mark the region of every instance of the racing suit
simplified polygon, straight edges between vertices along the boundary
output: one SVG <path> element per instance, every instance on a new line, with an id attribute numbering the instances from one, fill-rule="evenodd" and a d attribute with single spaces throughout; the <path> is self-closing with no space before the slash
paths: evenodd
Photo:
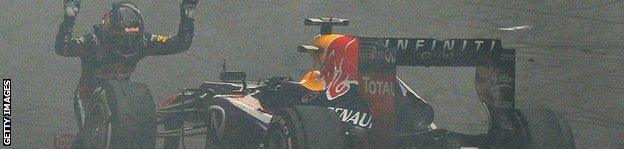
<path id="1" fill-rule="evenodd" d="M 127 55 L 120 52 L 124 47 L 116 43 L 109 33 L 108 33 L 99 25 L 94 25 L 94 32 L 77 36 L 73 34 L 73 28 L 76 17 L 65 17 L 59 27 L 55 43 L 55 52 L 59 55 L 67 57 L 80 57 L 82 73 L 74 97 L 74 112 L 80 129 L 84 121 L 84 111 L 81 104 L 89 99 L 89 94 L 97 88 L 102 86 L 105 80 L 127 80 L 129 79 L 137 64 L 141 59 L 147 56 L 158 55 L 169 55 L 184 52 L 190 48 L 194 32 L 194 19 L 191 17 L 182 17 L 177 34 L 173 36 L 158 35 L 145 32 L 142 39 L 140 49 L 135 54 Z"/>

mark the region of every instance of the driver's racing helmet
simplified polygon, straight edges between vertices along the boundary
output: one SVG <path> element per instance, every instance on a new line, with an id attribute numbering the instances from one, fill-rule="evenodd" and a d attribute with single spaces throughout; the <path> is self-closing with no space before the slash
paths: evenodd
<path id="1" fill-rule="evenodd" d="M 324 35 L 318 36 L 313 40 L 312 45 L 317 47 L 322 50 L 318 52 L 309 52 L 315 63 L 314 69 L 313 69 L 306 73 L 300 83 L 309 90 L 317 91 L 326 90 L 327 97 L 331 100 L 344 94 L 349 90 L 351 84 L 357 84 L 358 74 L 358 69 L 359 43 L 356 37 L 347 35 L 333 34 Z"/>
<path id="2" fill-rule="evenodd" d="M 114 43 L 120 45 L 120 47 L 117 52 L 125 56 L 133 55 L 137 53 L 146 43 L 144 34 L 145 28 L 141 12 L 135 5 L 128 1 L 121 1 L 113 3 L 112 7 L 104 16 L 102 21 L 102 25 L 104 29 L 109 33 L 110 37 Z"/>

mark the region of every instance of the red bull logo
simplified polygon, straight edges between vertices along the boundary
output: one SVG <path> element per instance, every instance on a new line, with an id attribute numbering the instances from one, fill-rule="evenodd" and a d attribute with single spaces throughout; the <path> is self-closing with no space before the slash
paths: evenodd
<path id="1" fill-rule="evenodd" d="M 128 27 L 124 28 L 124 31 L 129 33 L 133 33 L 138 32 L 140 31 L 139 27 Z"/>
<path id="2" fill-rule="evenodd" d="M 334 39 L 329 46 L 325 52 L 323 59 L 323 66 L 321 70 L 322 72 L 324 81 L 327 83 L 325 87 L 327 99 L 329 100 L 333 100 L 343 95 L 349 91 L 351 83 L 352 84 L 358 85 L 358 55 L 359 43 L 356 37 L 349 36 L 345 36 Z"/>

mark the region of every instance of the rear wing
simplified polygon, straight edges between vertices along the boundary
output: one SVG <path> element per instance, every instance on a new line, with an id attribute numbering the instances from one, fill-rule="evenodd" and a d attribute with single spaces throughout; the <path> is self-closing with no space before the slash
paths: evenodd
<path id="1" fill-rule="evenodd" d="M 516 53 L 515 49 L 503 49 L 501 40 L 495 39 L 455 39 L 439 40 L 428 38 L 384 38 L 358 37 L 360 43 L 359 48 L 360 55 L 359 62 L 359 68 L 361 73 L 372 73 L 395 74 L 397 66 L 453 67 L 476 67 L 475 76 L 475 84 L 480 100 L 489 106 L 507 108 L 513 108 L 515 105 L 514 101 L 515 89 L 515 61 Z"/>
<path id="2" fill-rule="evenodd" d="M 382 38 L 358 37 L 359 45 L 358 71 L 359 95 L 369 102 L 372 118 L 376 136 L 392 136 L 392 132 L 398 130 L 393 126 L 402 127 L 407 127 L 411 126 L 397 121 L 398 113 L 396 113 L 409 97 L 406 97 L 407 90 L 400 84 L 400 80 L 396 76 L 396 66 L 470 67 L 475 67 L 475 86 L 479 99 L 492 114 L 494 109 L 515 109 L 515 50 L 502 48 L 500 39 L 451 39 L 442 41 L 428 38 Z M 390 140 L 383 139 L 372 141 L 376 146 L 381 147 Z"/>
<path id="3" fill-rule="evenodd" d="M 395 55 L 394 59 L 397 66 L 424 66 L 453 67 L 474 67 L 480 65 L 485 65 L 494 64 L 494 62 L 511 62 L 515 61 L 515 50 L 502 48 L 500 39 L 455 39 L 439 40 L 428 38 L 376 38 L 360 37 L 361 47 L 376 48 L 380 48 Z"/>

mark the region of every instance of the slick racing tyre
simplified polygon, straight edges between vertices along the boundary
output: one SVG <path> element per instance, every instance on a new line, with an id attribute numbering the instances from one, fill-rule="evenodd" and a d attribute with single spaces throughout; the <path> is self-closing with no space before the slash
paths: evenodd
<path id="1" fill-rule="evenodd" d="M 345 127 L 343 122 L 339 118 L 336 113 L 324 107 L 304 106 L 296 106 L 278 110 L 271 123 L 268 133 L 267 140 L 265 144 L 267 148 L 291 149 L 332 148 L 344 148 L 346 142 Z"/>
<path id="2" fill-rule="evenodd" d="M 529 108 L 527 109 L 520 110 L 525 123 L 525 130 L 528 135 L 527 139 L 526 148 L 532 149 L 551 148 L 564 148 L 568 149 L 575 148 L 574 136 L 568 122 L 566 120 L 562 115 L 556 113 L 549 109 L 541 108 Z"/>
<path id="3" fill-rule="evenodd" d="M 133 82 L 125 80 L 115 81 L 110 80 L 101 88 L 99 88 L 94 91 L 89 102 L 85 108 L 86 113 L 85 122 L 81 131 L 78 137 L 79 142 L 73 147 L 82 148 L 155 148 L 156 138 L 156 116 L 155 107 L 151 93 L 145 85 L 137 82 Z"/>

